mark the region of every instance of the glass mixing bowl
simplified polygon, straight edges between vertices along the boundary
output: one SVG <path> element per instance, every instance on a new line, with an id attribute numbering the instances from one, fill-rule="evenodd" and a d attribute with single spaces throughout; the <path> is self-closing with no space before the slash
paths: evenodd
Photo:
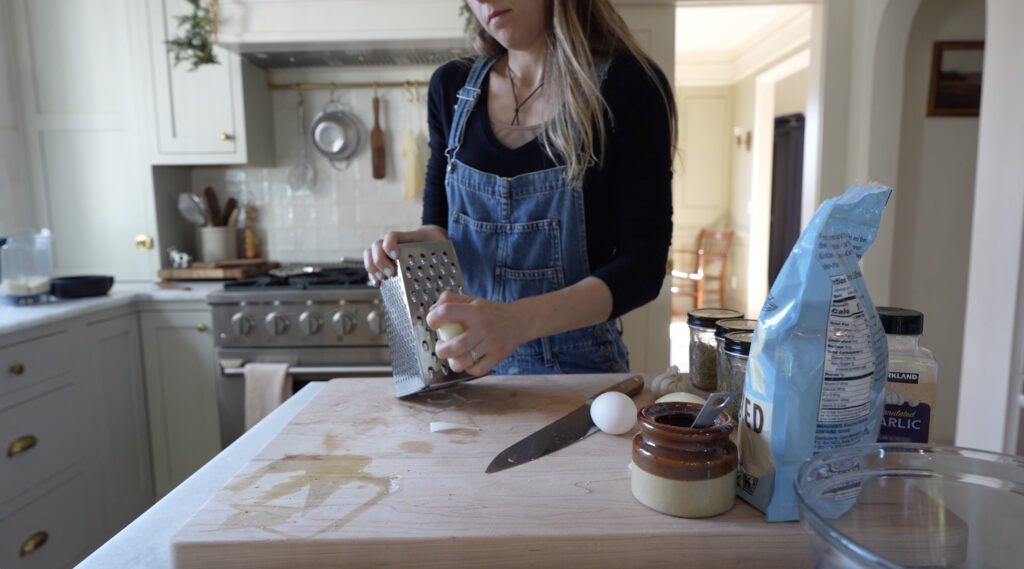
<path id="1" fill-rule="evenodd" d="M 922 567 L 1006 569 L 1024 567 L 1024 458 L 955 447 L 896 443 L 884 443 L 841 448 L 820 454 L 802 465 L 795 483 L 801 523 L 808 533 L 818 569 L 858 569 Z"/>

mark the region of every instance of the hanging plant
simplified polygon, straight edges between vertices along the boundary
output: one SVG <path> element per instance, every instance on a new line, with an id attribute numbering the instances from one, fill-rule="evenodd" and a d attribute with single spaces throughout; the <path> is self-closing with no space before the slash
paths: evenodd
<path id="1" fill-rule="evenodd" d="M 175 67 L 182 62 L 191 62 L 190 72 L 203 65 L 219 63 L 213 51 L 215 19 L 209 7 L 203 5 L 201 0 L 186 0 L 194 8 L 191 14 L 176 16 L 180 35 L 166 42 L 168 51 L 173 57 Z"/>

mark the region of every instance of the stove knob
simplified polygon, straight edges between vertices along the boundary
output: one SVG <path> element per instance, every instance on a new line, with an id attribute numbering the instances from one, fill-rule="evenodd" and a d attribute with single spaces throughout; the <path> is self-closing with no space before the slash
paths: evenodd
<path id="1" fill-rule="evenodd" d="M 289 327 L 289 323 L 286 316 L 275 312 L 270 312 L 265 318 L 265 323 L 267 331 L 272 335 L 281 335 L 287 332 Z"/>
<path id="2" fill-rule="evenodd" d="M 367 323 L 371 332 L 374 334 L 382 334 L 386 329 L 384 316 L 380 310 L 372 310 L 367 317 Z"/>
<path id="3" fill-rule="evenodd" d="M 317 333 L 321 330 L 323 324 L 322 320 L 318 315 L 311 311 L 305 311 L 299 315 L 299 326 L 305 335 L 313 335 Z"/>
<path id="4" fill-rule="evenodd" d="M 247 314 L 239 312 L 234 314 L 230 320 L 231 326 L 237 336 L 245 336 L 251 333 L 255 325 L 253 319 Z"/>
<path id="5" fill-rule="evenodd" d="M 351 315 L 341 311 L 337 311 L 332 318 L 332 323 L 338 335 L 343 336 L 353 331 L 355 327 L 355 322 Z"/>

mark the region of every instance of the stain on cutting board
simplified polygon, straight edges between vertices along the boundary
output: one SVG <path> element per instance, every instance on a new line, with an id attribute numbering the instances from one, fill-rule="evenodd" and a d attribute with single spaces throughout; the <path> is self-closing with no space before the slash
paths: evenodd
<path id="1" fill-rule="evenodd" d="M 407 453 L 422 454 L 428 454 L 432 453 L 434 447 L 432 443 L 421 441 L 406 441 L 408 442 L 403 442 L 398 445 L 400 450 Z"/>
<path id="2" fill-rule="evenodd" d="M 238 511 L 230 516 L 220 525 L 219 530 L 253 528 L 288 537 L 310 537 L 342 527 L 362 514 L 389 494 L 397 490 L 396 477 L 373 475 L 365 471 L 372 461 L 369 456 L 343 455 L 289 455 L 274 461 L 251 473 L 241 476 L 224 488 L 240 496 Z M 346 492 L 355 504 L 344 516 L 311 536 L 293 536 L 288 534 L 285 526 L 293 516 L 301 516 L 322 506 L 326 500 L 339 492 Z M 337 436 L 325 435 L 325 446 L 337 447 Z M 295 498 L 304 491 L 306 497 L 300 506 Z"/>

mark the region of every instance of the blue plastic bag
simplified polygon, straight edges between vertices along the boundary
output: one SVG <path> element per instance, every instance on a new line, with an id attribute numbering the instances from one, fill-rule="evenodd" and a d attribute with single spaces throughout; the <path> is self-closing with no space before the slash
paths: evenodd
<path id="1" fill-rule="evenodd" d="M 749 356 L 740 421 L 740 471 L 736 494 L 765 513 L 767 521 L 786 521 L 799 519 L 793 483 L 799 466 L 809 457 L 836 447 L 876 441 L 883 409 L 888 353 L 885 335 L 860 271 L 859 260 L 876 237 L 881 217 L 892 188 L 853 186 L 841 196 L 824 201 L 799 238 L 781 270 L 759 315 Z"/>

